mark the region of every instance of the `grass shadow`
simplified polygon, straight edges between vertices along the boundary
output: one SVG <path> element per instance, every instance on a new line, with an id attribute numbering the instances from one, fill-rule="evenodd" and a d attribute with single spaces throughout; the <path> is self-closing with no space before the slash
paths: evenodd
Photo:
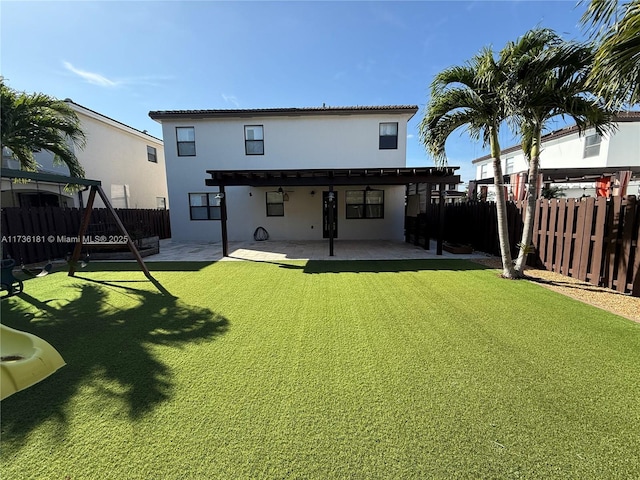
<path id="1" fill-rule="evenodd" d="M 172 272 L 179 271 L 199 271 L 217 262 L 215 261 L 145 261 L 145 264 L 151 273 L 155 272 L 164 271 Z M 141 271 L 140 267 L 136 261 L 90 261 L 85 267 L 77 270 L 77 273 L 86 272 L 102 272 L 125 271 Z"/>
<path id="2" fill-rule="evenodd" d="M 553 286 L 577 290 L 584 291 L 588 291 L 592 293 L 614 295 L 619 295 L 626 298 L 627 294 L 603 287 L 585 283 L 577 283 L 569 281 L 551 280 L 541 278 L 528 275 L 525 275 L 525 279 L 541 285 Z"/>
<path id="3" fill-rule="evenodd" d="M 304 268 L 304 273 L 312 274 L 331 273 L 367 273 L 396 272 L 439 271 L 443 270 L 458 271 L 481 270 L 489 269 L 489 267 L 473 262 L 467 260 L 449 259 L 418 259 L 414 260 L 336 260 L 326 261 L 322 260 L 316 261 L 312 260 L 307 262 Z"/>
<path id="4" fill-rule="evenodd" d="M 229 320 L 208 309 L 185 304 L 174 297 L 155 292 L 104 284 L 72 281 L 69 288 L 75 289 L 75 296 L 64 290 L 58 298 L 42 299 L 25 292 L 18 297 L 2 302 L 2 320 L 5 325 L 37 335 L 50 343 L 60 352 L 67 365 L 47 379 L 2 401 L 2 436 L 6 447 L 18 448 L 26 442 L 31 432 L 43 423 L 53 421 L 60 425 L 59 432 L 63 436 L 68 420 L 68 406 L 78 390 L 89 388 L 96 392 L 95 399 L 115 398 L 123 405 L 127 415 L 133 419 L 141 417 L 172 396 L 174 383 L 171 366 L 160 361 L 153 351 L 158 345 L 179 347 L 189 342 L 210 341 L 227 331 Z"/>

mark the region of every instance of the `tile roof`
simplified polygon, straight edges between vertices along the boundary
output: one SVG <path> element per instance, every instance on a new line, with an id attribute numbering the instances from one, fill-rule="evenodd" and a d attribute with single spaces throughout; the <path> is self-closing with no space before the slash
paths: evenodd
<path id="1" fill-rule="evenodd" d="M 383 112 L 388 113 L 405 113 L 415 114 L 418 110 L 418 105 L 389 105 L 385 106 L 347 106 L 331 107 L 327 106 L 317 107 L 285 108 L 241 109 L 186 110 L 149 111 L 149 115 L 152 119 L 157 120 L 175 118 L 222 118 L 268 116 L 292 116 L 315 115 L 334 115 L 357 114 L 379 113 Z"/>

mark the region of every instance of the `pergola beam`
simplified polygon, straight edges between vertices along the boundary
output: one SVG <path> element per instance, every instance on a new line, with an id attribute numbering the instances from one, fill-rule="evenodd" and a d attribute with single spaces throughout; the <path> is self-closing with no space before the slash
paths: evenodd
<path id="1" fill-rule="evenodd" d="M 41 182 L 46 182 L 62 184 L 67 184 L 89 186 L 97 186 L 101 185 L 101 181 L 76 177 L 72 177 L 48 173 L 27 171 L 2 168 L 1 175 L 2 178 L 31 180 Z"/>
<path id="2" fill-rule="evenodd" d="M 458 167 L 449 167 L 442 169 L 425 167 L 421 168 L 367 169 L 292 170 L 206 170 L 210 177 L 204 180 L 207 186 L 269 186 L 273 187 L 284 186 L 348 186 L 368 184 L 373 185 L 405 185 L 411 183 L 451 184 L 460 183 L 460 176 L 453 174 Z"/>
<path id="3" fill-rule="evenodd" d="M 460 176 L 454 174 L 458 167 L 433 168 L 429 167 L 410 168 L 333 169 L 259 170 L 206 170 L 211 178 L 205 178 L 205 185 L 213 187 L 219 187 L 221 195 L 221 222 L 223 255 L 227 256 L 228 249 L 227 230 L 227 201 L 225 187 L 232 186 L 273 187 L 294 187 L 298 186 L 327 187 L 331 195 L 335 186 L 354 186 L 371 185 L 375 186 L 390 185 L 403 185 L 423 183 L 440 185 L 440 190 L 444 191 L 445 184 L 460 184 Z M 438 235 L 438 254 L 442 255 L 442 244 L 444 221 L 444 209 L 441 204 L 439 219 L 440 223 Z M 330 227 L 329 243 L 330 249 L 330 256 L 333 256 L 333 242 L 334 232 Z M 333 225 L 332 212 L 329 216 L 329 224 Z M 333 212 L 330 206 L 328 211 Z M 440 204 L 444 203 L 442 198 Z"/>

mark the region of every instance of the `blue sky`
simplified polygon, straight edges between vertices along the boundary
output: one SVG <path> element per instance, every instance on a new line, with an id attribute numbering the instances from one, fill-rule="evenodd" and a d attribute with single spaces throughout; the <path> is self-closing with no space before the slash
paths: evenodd
<path id="1" fill-rule="evenodd" d="M 29 92 L 40 91 L 62 99 L 66 98 L 161 138 L 161 126 L 148 117 L 149 110 L 288 107 L 416 104 L 421 109 L 409 123 L 407 162 L 409 166 L 432 166 L 433 162 L 419 142 L 416 128 L 423 116 L 432 77 L 445 67 L 462 64 L 486 45 L 497 50 L 535 26 L 553 28 L 566 39 L 583 39 L 579 20 L 585 8 L 575 0 L 535 1 L 444 1 L 318 2 L 128 1 L 44 2 L 0 1 L 1 36 L 0 72 L 12 88 Z M 448 164 L 461 167 L 460 173 L 466 182 L 475 175 L 470 161 L 486 153 L 480 144 L 471 141 L 464 133 L 455 133 L 447 143 Z M 501 134 L 503 147 L 515 143 L 509 132 Z"/>

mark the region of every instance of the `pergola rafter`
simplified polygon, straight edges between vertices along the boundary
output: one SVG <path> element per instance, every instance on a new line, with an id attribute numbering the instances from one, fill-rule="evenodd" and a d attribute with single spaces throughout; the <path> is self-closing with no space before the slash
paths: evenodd
<path id="1" fill-rule="evenodd" d="M 334 187 L 362 185 L 374 186 L 391 185 L 406 185 L 418 183 L 437 184 L 441 186 L 439 191 L 444 191 L 444 184 L 460 184 L 460 176 L 454 173 L 460 167 L 416 167 L 410 168 L 404 167 L 380 168 L 371 168 L 302 169 L 237 170 L 209 170 L 205 171 L 211 178 L 205 178 L 206 186 L 218 186 L 222 195 L 221 202 L 221 227 L 223 255 L 227 256 L 228 249 L 227 226 L 227 211 L 225 193 L 225 186 L 276 187 L 327 187 L 331 193 Z M 440 202 L 440 225 L 437 242 L 437 253 L 442 255 L 444 202 Z M 333 255 L 333 232 L 329 235 L 330 255 Z"/>

